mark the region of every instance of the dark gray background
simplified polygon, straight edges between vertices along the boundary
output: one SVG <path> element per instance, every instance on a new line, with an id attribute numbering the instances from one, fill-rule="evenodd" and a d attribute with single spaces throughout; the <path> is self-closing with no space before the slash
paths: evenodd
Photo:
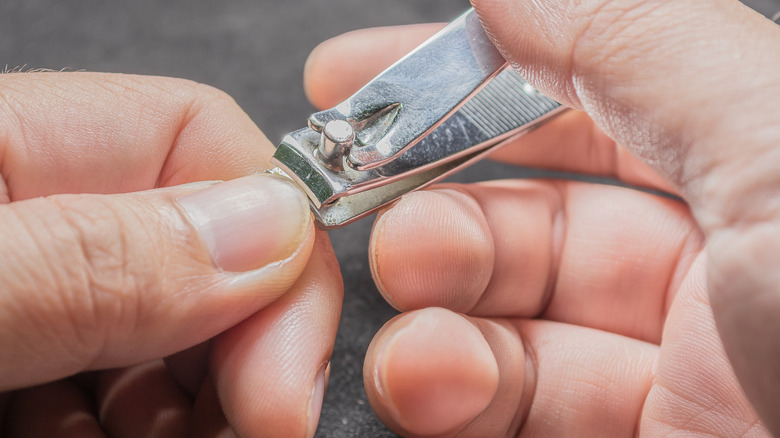
<path id="1" fill-rule="evenodd" d="M 126 1 L 94 0 L 13 0 L 0 3 L 0 66 L 117 72 L 183 77 L 210 84 L 231 94 L 274 143 L 285 133 L 303 126 L 312 109 L 305 99 L 301 85 L 303 65 L 309 51 L 321 41 L 349 30 L 373 26 L 449 20 L 469 6 L 467 0 L 215 0 L 146 0 Z M 370 218 L 331 234 L 345 280 L 345 305 L 332 363 L 331 378 L 323 409 L 318 437 L 395 437 L 376 420 L 366 400 L 362 385 L 362 358 L 373 334 L 395 313 L 379 296 L 370 277 L 366 249 L 371 223 Z M 511 176 L 510 169 L 492 164 L 481 164 L 458 178 L 469 181 L 489 169 L 492 177 Z M 746 0 L 757 9 L 770 17 L 780 10 L 780 0 Z"/>

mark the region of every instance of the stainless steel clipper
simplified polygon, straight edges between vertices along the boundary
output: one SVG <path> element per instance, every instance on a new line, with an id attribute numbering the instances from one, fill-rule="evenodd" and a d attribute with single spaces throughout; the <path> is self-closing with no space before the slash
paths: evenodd
<path id="1" fill-rule="evenodd" d="M 271 170 L 292 178 L 308 194 L 314 215 L 324 229 L 336 228 L 356 220 L 395 200 L 407 192 L 421 188 L 479 160 L 488 152 L 510 139 L 528 132 L 564 109 L 560 104 L 539 93 L 507 65 L 486 34 L 474 10 L 470 10 L 379 75 L 352 96 L 334 108 L 310 115 L 307 127 L 288 134 L 280 144 L 272 160 L 278 168 Z"/>

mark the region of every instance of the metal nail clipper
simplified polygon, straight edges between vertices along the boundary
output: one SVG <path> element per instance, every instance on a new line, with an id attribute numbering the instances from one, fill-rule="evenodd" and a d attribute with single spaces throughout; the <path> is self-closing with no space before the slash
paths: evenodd
<path id="1" fill-rule="evenodd" d="M 487 36 L 474 10 L 470 10 L 386 70 L 345 101 L 333 108 L 310 115 L 307 127 L 288 134 L 280 144 L 272 159 L 277 168 L 272 171 L 292 178 L 308 195 L 314 216 L 324 229 L 340 227 L 371 213 L 408 192 L 426 186 L 479 160 L 488 152 L 510 139 L 528 132 L 564 109 L 560 104 L 538 92 L 509 67 Z"/>

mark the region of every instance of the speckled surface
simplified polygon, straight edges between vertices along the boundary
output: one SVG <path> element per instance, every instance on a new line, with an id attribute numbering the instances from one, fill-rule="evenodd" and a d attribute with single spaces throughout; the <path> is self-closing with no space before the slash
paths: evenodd
<path id="1" fill-rule="evenodd" d="M 259 0 L 137 0 L 133 1 L 77 0 L 7 0 L 0 3 L 0 66 L 120 72 L 184 77 L 212 85 L 229 92 L 275 143 L 284 133 L 303 126 L 312 109 L 305 99 L 301 85 L 302 70 L 308 52 L 320 41 L 352 29 L 373 26 L 449 20 L 469 6 L 466 0 L 301 0 L 281 1 Z M 318 434 L 322 437 L 395 437 L 376 419 L 367 403 L 362 384 L 362 358 L 373 334 L 395 313 L 380 297 L 371 281 L 366 251 L 371 218 L 331 233 L 345 281 L 345 305 L 332 365 L 331 377 Z M 492 177 L 511 176 L 513 171 L 501 165 L 483 165 L 458 177 L 462 180 L 474 179 L 489 166 Z M 780 10 L 780 0 L 746 0 L 757 9 L 770 17 Z"/>

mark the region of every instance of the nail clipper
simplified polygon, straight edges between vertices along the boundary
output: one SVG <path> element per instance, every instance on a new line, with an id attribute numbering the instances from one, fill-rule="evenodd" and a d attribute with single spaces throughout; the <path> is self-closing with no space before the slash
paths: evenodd
<path id="1" fill-rule="evenodd" d="M 314 216 L 322 228 L 329 229 L 340 227 L 367 215 L 407 193 L 426 186 L 472 164 L 509 140 L 526 133 L 563 111 L 565 107 L 538 92 L 510 67 L 489 39 L 474 10 L 472 8 L 372 80 L 348 99 L 333 108 L 311 114 L 307 127 L 287 134 L 277 149 L 271 162 L 278 167 L 270 171 L 287 176 L 296 182 L 308 196 Z"/>

